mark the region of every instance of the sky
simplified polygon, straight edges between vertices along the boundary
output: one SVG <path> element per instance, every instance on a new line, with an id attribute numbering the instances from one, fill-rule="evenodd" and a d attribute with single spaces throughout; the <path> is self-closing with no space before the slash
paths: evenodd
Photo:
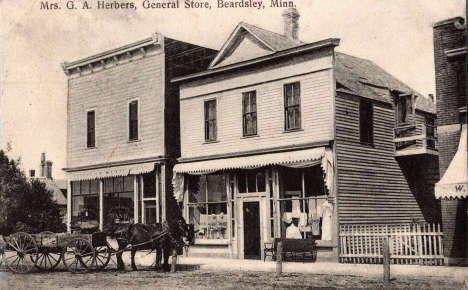
<path id="1" fill-rule="evenodd" d="M 2 150 L 11 145 L 10 158 L 21 158 L 21 165 L 24 170 L 35 169 L 38 174 L 41 153 L 45 151 L 47 160 L 53 161 L 53 178 L 65 178 L 65 174 L 61 169 L 66 166 L 67 78 L 61 68 L 61 61 L 73 61 L 150 37 L 156 31 L 168 37 L 219 50 L 240 21 L 282 34 L 282 15 L 283 7 L 270 7 L 270 1 L 264 1 L 265 9 L 245 8 L 217 8 L 217 0 L 207 0 L 212 9 L 183 8 L 185 0 L 179 0 L 180 9 L 143 9 L 143 0 L 126 1 L 120 0 L 116 2 L 134 2 L 136 9 L 97 9 L 97 0 L 71 0 L 78 9 L 66 9 L 67 0 L 48 1 L 49 5 L 56 2 L 61 9 L 41 9 L 41 0 L 0 0 L 1 89 L 0 124 Z M 458 16 L 466 15 L 465 0 L 293 0 L 301 16 L 299 20 L 299 39 L 304 42 L 312 42 L 330 38 L 341 38 L 338 51 L 371 60 L 423 95 L 435 94 L 435 86 L 432 25 L 436 22 Z M 85 1 L 93 9 L 82 9 Z M 150 4 L 162 0 L 149 0 Z M 106 0 L 109 4 L 115 1 Z"/>

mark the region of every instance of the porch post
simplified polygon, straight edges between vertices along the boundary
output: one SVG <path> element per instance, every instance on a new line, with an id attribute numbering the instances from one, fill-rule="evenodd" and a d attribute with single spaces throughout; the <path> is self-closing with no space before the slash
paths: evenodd
<path id="1" fill-rule="evenodd" d="M 103 191 L 103 180 L 101 179 L 99 179 L 99 230 L 101 231 L 103 230 L 104 218 L 104 211 L 103 206 L 104 208 Z"/>
<path id="2" fill-rule="evenodd" d="M 138 184 L 138 180 L 139 176 L 138 175 L 134 175 L 134 181 L 133 179 L 134 187 L 134 223 L 138 223 L 138 195 L 139 191 Z"/>
<path id="3" fill-rule="evenodd" d="M 66 222 L 67 228 L 67 232 L 70 233 L 71 231 L 70 227 L 71 227 L 72 209 L 72 194 L 71 181 L 68 181 L 67 184 L 67 224 Z"/>
<path id="4" fill-rule="evenodd" d="M 162 213 L 162 219 L 165 220 L 166 220 L 166 188 L 165 184 L 166 180 L 166 164 L 162 164 L 161 167 L 161 189 Z"/>

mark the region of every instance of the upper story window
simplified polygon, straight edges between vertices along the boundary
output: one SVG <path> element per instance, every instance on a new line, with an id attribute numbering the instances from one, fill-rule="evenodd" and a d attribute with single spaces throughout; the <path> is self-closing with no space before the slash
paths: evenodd
<path id="1" fill-rule="evenodd" d="M 139 139 L 139 133 L 138 112 L 138 100 L 134 100 L 134 101 L 129 102 L 129 139 L 130 141 Z"/>
<path id="2" fill-rule="evenodd" d="M 360 142 L 366 144 L 373 145 L 373 103 L 369 100 L 361 99 L 359 103 L 359 113 L 360 135 Z"/>
<path id="3" fill-rule="evenodd" d="M 87 114 L 87 148 L 91 148 L 95 147 L 96 143 L 95 136 L 95 112 L 94 110 L 92 111 L 88 111 Z"/>
<path id="4" fill-rule="evenodd" d="M 216 100 L 208 100 L 210 101 L 205 101 L 204 105 L 205 121 L 205 141 L 213 141 L 217 140 L 217 119 L 216 104 Z"/>
<path id="5" fill-rule="evenodd" d="M 256 135 L 257 133 L 257 108 L 256 95 L 256 91 L 252 91 L 242 94 L 243 106 L 243 136 Z"/>
<path id="6" fill-rule="evenodd" d="M 285 130 L 301 129 L 301 119 L 300 96 L 300 82 L 293 83 L 284 85 L 284 94 L 285 102 L 284 100 L 285 108 Z"/>

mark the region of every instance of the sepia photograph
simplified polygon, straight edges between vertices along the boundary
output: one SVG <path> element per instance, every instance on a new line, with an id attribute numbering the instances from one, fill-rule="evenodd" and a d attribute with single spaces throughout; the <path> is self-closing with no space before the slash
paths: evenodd
<path id="1" fill-rule="evenodd" d="M 466 55 L 467 47 L 466 2 L 462 0 L 231 0 L 0 0 L 0 289 L 394 289 L 468 289 L 468 253 L 467 76 Z"/>

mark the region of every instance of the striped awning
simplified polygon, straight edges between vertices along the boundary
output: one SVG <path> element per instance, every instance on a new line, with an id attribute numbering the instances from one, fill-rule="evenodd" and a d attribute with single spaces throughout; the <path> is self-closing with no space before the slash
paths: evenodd
<path id="1" fill-rule="evenodd" d="M 450 164 L 443 176 L 439 182 L 435 184 L 435 194 L 436 198 L 466 198 L 468 195 L 468 183 L 467 160 L 467 132 L 466 125 L 464 125 L 461 133 L 459 146 L 457 151 Z"/>
<path id="2" fill-rule="evenodd" d="M 96 169 L 71 172 L 67 172 L 67 179 L 70 181 L 88 180 L 105 178 L 123 176 L 134 175 L 141 174 L 153 171 L 155 165 L 154 161 L 149 163 L 136 164 L 128 165 L 115 166 L 109 167 Z"/>
<path id="3" fill-rule="evenodd" d="M 175 165 L 174 172 L 179 173 L 195 173 L 212 172 L 220 170 L 233 169 L 243 169 L 254 168 L 271 165 L 283 165 L 293 167 L 293 166 L 302 167 L 316 165 L 311 163 L 319 164 L 325 153 L 325 147 L 320 147 L 311 149 L 284 152 L 250 156 L 236 157 L 222 159 L 199 161 L 197 162 L 183 163 Z"/>

